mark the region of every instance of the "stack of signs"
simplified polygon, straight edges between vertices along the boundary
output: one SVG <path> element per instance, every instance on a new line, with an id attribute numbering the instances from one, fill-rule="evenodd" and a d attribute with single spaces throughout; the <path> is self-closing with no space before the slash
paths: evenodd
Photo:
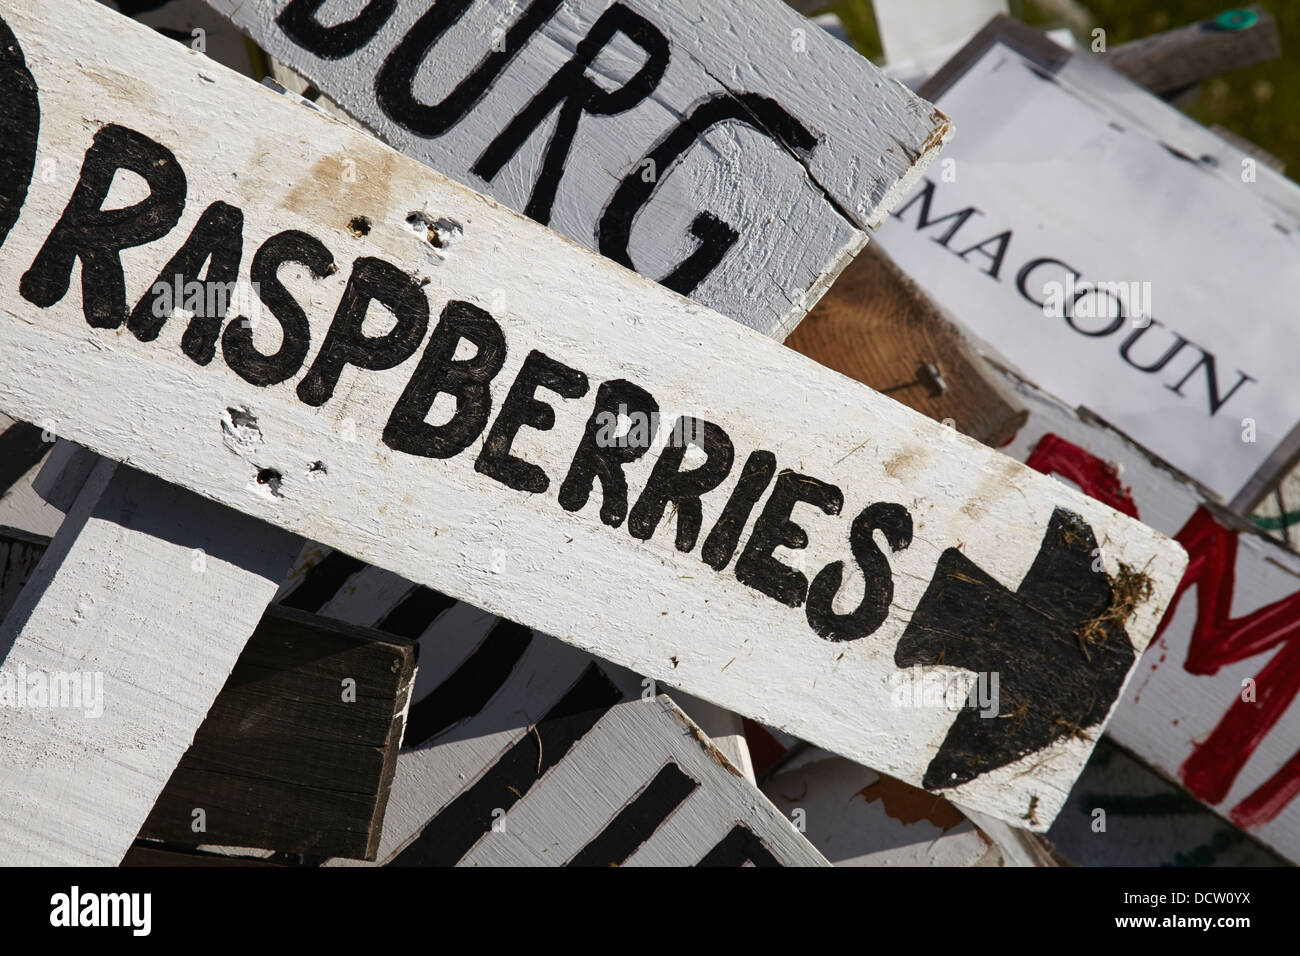
<path id="1" fill-rule="evenodd" d="M 0 294 L 0 408 L 26 422 L 56 418 L 69 439 L 274 526 L 315 540 L 646 675 L 1009 821 L 1044 829 L 1055 815 L 1161 617 L 1186 564 L 1182 548 L 1125 515 L 993 452 L 559 236 L 335 121 L 299 106 L 95 5 L 45 0 L 5 9 L 3 236 Z M 899 678 L 935 665 L 967 685 L 1000 686 L 979 710 L 894 706 Z M 0 775 L 16 811 L 0 817 L 0 844 L 23 858 L 25 828 L 62 810 L 39 801 L 40 767 L 4 760 Z M 208 280 L 251 275 L 260 295 L 236 300 L 243 314 L 167 309 L 168 278 L 192 278 L 206 263 Z M 0 715 L 0 740 L 38 746 L 50 736 L 30 713 Z M 13 650 L 35 654 L 41 608 L 26 607 Z M 40 158 L 68 173 L 49 182 L 35 174 Z M 931 114 L 912 99 L 903 131 Z"/>
<path id="2" fill-rule="evenodd" d="M 988 341 L 1029 380 L 1040 383 L 1072 405 L 1085 407 L 1240 511 L 1249 511 L 1300 450 L 1300 399 L 1289 357 L 1266 331 L 1300 296 L 1300 216 L 1271 203 L 1270 172 L 1244 156 L 1240 162 L 1188 146 L 1172 110 L 1085 56 L 1073 56 L 1028 28 L 1004 18 L 993 22 L 921 90 L 962 123 L 963 139 L 893 213 L 879 239 L 894 259 L 976 335 Z M 1242 321 L 1262 332 L 1241 335 Z"/>

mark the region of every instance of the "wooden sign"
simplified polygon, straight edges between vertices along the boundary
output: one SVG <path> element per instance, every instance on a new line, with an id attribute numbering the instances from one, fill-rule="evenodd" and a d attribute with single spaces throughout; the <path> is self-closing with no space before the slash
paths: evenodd
<path id="1" fill-rule="evenodd" d="M 369 3 L 359 12 L 314 0 L 208 0 L 277 60 L 291 67 L 392 146 L 630 268 L 774 338 L 784 338 L 825 290 L 951 134 L 946 118 L 777 0 L 655 2 L 591 0 L 447 0 L 403 4 Z"/>
<path id="2" fill-rule="evenodd" d="M 1197 798 L 1291 861 L 1300 862 L 1300 761 L 1296 749 L 1300 734 L 1299 679 L 1300 557 L 1207 501 L 1193 485 L 1114 431 L 1084 420 L 1061 402 L 1031 387 L 1009 380 L 1030 412 L 1028 424 L 1008 447 L 1008 452 L 1177 538 L 1191 559 L 1177 597 L 1106 732 L 1115 740 L 1168 778 L 1176 779 Z"/>
<path id="3" fill-rule="evenodd" d="M 10 223 L 0 264 L 0 408 L 22 419 L 56 419 L 61 434 L 251 515 L 348 553 L 915 784 L 951 791 L 970 807 L 1048 825 L 1182 573 L 1182 550 L 1135 522 L 574 244 L 337 122 L 294 104 L 96 6 L 44 0 L 9 15 L 5 199 Z M 989 700 L 977 711 L 895 704 L 898 678 L 934 666 L 969 683 L 1000 679 L 1001 703 L 1025 719 L 998 720 Z M 188 297 L 180 313 L 172 289 L 195 282 L 209 295 L 248 274 L 271 316 L 240 316 Z M 250 115 L 275 136 L 228 134 Z M 33 173 L 47 159 L 66 174 L 51 184 Z M 78 261 L 85 281 L 69 287 Z M 130 49 L 131 76 L 118 67 Z"/>
<path id="4" fill-rule="evenodd" d="M 1003 17 L 995 21 L 923 87 L 969 134 L 894 212 L 878 238 L 891 257 L 976 335 L 988 341 L 1025 376 L 1075 406 L 1084 406 L 1202 484 L 1237 510 L 1248 511 L 1300 450 L 1300 397 L 1289 356 L 1274 341 L 1290 333 L 1288 304 L 1300 297 L 1300 212 L 1285 214 L 1271 202 L 1265 179 L 1273 175 L 1250 159 L 1219 163 L 1178 147 L 1179 138 L 1150 127 L 1109 90 L 1123 84 L 1145 112 L 1168 113 L 1167 125 L 1191 125 L 1172 109 L 1116 75 L 1094 84 L 1104 67 L 1068 53 L 1029 28 Z M 1225 314 L 1250 316 L 1251 335 L 1222 320 Z"/>

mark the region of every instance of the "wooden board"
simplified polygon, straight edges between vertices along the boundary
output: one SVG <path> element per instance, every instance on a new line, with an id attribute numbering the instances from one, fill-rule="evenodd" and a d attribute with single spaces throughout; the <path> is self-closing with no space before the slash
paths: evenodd
<path id="1" fill-rule="evenodd" d="M 209 0 L 276 59 L 295 70 L 396 149 L 719 312 L 780 340 L 794 327 L 854 254 L 951 133 L 947 121 L 864 59 L 775 0 L 655 3 L 651 0 L 568 0 L 450 2 L 373 6 L 350 21 L 310 0 Z"/>
<path id="2" fill-rule="evenodd" d="M 56 532 L 63 515 L 45 504 L 32 489 L 32 481 L 53 446 L 50 440 L 55 436 L 41 427 L 0 415 L 0 526 L 14 527 L 33 534 L 49 536 Z"/>
<path id="3" fill-rule="evenodd" d="M 271 607 L 263 617 L 142 827 L 139 838 L 181 846 L 219 845 L 270 850 L 313 857 L 348 856 L 373 859 L 378 843 L 415 673 L 415 644 L 295 610 Z M 48 547 L 50 540 L 0 527 L 0 621 Z M 201 827 L 196 824 L 195 810 L 203 810 Z"/>
<path id="4" fill-rule="evenodd" d="M 931 176 L 894 212 L 878 239 L 897 263 L 977 336 L 988 341 L 1029 379 L 1042 383 L 1072 405 L 1086 405 L 1238 509 L 1247 513 L 1300 447 L 1300 399 L 1287 358 L 1269 343 L 1289 327 L 1272 323 L 1300 293 L 1300 273 L 1291 267 L 1300 248 L 1300 217 L 1282 217 L 1265 188 L 1266 170 L 1244 182 L 1241 163 L 1187 150 L 1185 137 L 1151 127 L 1150 113 L 1192 126 L 1174 110 L 1117 75 L 1095 85 L 1106 59 L 1072 56 L 1028 27 L 1000 17 L 922 88 L 975 132 L 944 156 L 949 168 Z M 1256 317 L 1253 335 L 1238 335 L 1219 320 L 1225 310 L 1243 310 Z M 1257 424 L 1255 441 L 1240 441 L 1243 419 Z"/>
<path id="5" fill-rule="evenodd" d="M 534 747 L 544 731 L 550 740 L 547 767 L 570 760 L 573 751 L 558 748 L 547 715 L 574 708 L 574 701 L 585 701 L 592 724 L 609 708 L 626 701 L 648 700 L 663 690 L 723 731 L 731 731 L 723 713 L 701 701 L 569 647 L 556 639 L 505 620 L 318 545 L 307 546 L 278 597 L 282 603 L 419 641 L 422 652 L 420 678 L 413 694 L 405 746 L 399 757 L 378 860 L 390 862 L 445 810 L 458 802 L 480 800 L 475 785 L 507 755 Z M 748 749 L 733 738 L 708 738 L 752 784 Z M 464 827 L 472 842 L 487 827 L 487 821 L 472 821 Z M 516 781 L 516 789 L 526 794 L 529 781 Z M 621 763 L 616 756 L 606 755 L 609 764 Z"/>
<path id="6" fill-rule="evenodd" d="M 580 248 L 316 112 L 304 109 L 96 7 L 45 0 L 7 17 L 41 94 L 40 153 L 76 169 L 92 150 L 72 218 L 120 161 L 146 171 L 172 211 L 139 236 L 142 243 L 178 215 L 182 223 L 160 248 L 131 248 L 120 260 L 132 298 L 151 288 L 176 243 L 243 208 L 250 249 L 289 229 L 320 280 L 291 269 L 300 315 L 278 293 L 271 299 L 294 333 L 270 366 L 250 355 L 238 318 L 226 330 L 222 361 L 201 362 L 215 346 L 213 320 L 169 324 L 159 342 L 82 323 L 85 314 L 108 326 L 127 317 L 111 261 L 86 301 L 60 287 L 72 263 L 47 239 L 78 183 L 32 183 L 0 264 L 0 406 L 19 417 L 55 416 L 70 438 L 265 520 L 503 616 L 908 781 L 956 791 L 967 805 L 1018 820 L 1028 814 L 1048 825 L 1118 694 L 1182 570 L 1183 553 L 1160 535 L 750 331 Z M 956 673 L 1001 672 L 1003 693 L 1033 718 L 1012 725 L 928 708 L 893 709 L 890 682 L 901 669 L 943 662 Z M 698 434 L 652 438 L 647 426 L 619 438 L 618 408 L 639 414 L 653 403 Z M 972 601 L 986 602 L 996 641 L 969 630 L 959 649 L 949 633 Z M 416 206 L 456 225 L 437 246 L 406 221 Z M 225 136 L 222 111 L 233 128 L 251 114 L 276 136 Z M 398 316 L 365 320 L 367 295 L 395 304 Z M 331 179 L 345 156 L 368 176 L 353 185 Z M 183 170 L 196 201 L 182 209 L 172 187 Z M 1044 642 L 1036 612 L 1051 605 L 1056 640 Z M 329 327 L 333 332 L 295 389 L 290 384 Z M 113 72 L 123 49 L 134 49 L 133 76 Z M 462 337 L 484 346 L 474 358 L 454 357 Z M 437 400 L 440 387 L 462 392 L 457 411 Z M 290 184 L 268 169 L 316 169 Z M 667 489 L 684 517 L 662 521 Z M 568 400 L 528 397 L 543 383 Z M 25 186 L 15 161 L 9 191 Z"/>
<path id="7" fill-rule="evenodd" d="M 1108 729 L 1109 736 L 1161 773 L 1178 781 L 1204 803 L 1289 860 L 1300 863 L 1300 790 L 1300 684 L 1297 680 L 1295 632 L 1300 629 L 1300 556 L 1205 501 L 1194 485 L 1113 430 L 1084 419 L 1057 400 L 1021 382 L 1016 389 L 1031 415 L 1008 452 L 1135 515 L 1185 543 L 1192 561 L 1179 598 L 1143 659 Z"/>
<path id="8" fill-rule="evenodd" d="M 1027 413 L 1000 379 L 971 348 L 953 323 L 951 314 L 941 308 L 892 262 L 879 244 L 871 244 L 851 263 L 806 319 L 787 339 L 785 345 L 894 399 L 985 444 L 996 447 L 1008 441 L 1025 420 Z"/>
<path id="9" fill-rule="evenodd" d="M 212 703 L 300 545 L 292 535 L 114 462 L 102 461 L 90 476 L 55 538 L 0 627 L 0 794 L 0 860 L 5 864 L 115 865 L 122 858 Z"/>
<path id="10" fill-rule="evenodd" d="M 423 832 L 390 861 L 393 866 L 457 865 L 466 866 L 818 866 L 827 864 L 791 823 L 717 750 L 699 728 L 665 695 L 649 701 L 632 700 L 601 710 L 555 715 L 536 726 L 536 738 L 509 750 L 481 779 L 435 816 Z M 568 757 L 556 765 L 546 751 L 546 742 L 563 745 Z M 516 800 L 513 791 L 523 788 L 523 796 Z"/>
<path id="11" fill-rule="evenodd" d="M 373 859 L 377 851 L 415 670 L 415 645 L 293 610 L 270 608 L 257 627 L 230 676 L 141 829 L 138 838 L 191 846 L 214 845 L 265 849 L 320 858 L 335 856 Z M 204 830 L 195 830 L 195 809 L 203 809 Z"/>

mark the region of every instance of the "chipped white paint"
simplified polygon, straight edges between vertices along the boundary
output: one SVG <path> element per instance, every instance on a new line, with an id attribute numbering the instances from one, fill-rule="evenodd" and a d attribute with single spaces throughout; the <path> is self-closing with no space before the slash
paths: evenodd
<path id="1" fill-rule="evenodd" d="M 386 372 L 345 368 L 332 398 L 318 408 L 301 404 L 291 383 L 254 388 L 219 359 L 198 367 L 176 345 L 183 325 L 173 320 L 155 342 L 85 324 L 77 289 L 45 309 L 19 298 L 19 281 L 67 203 L 74 181 L 34 182 L 0 264 L 0 408 L 20 417 L 57 418 L 61 434 L 230 506 L 562 639 L 599 656 L 918 784 L 952 725 L 951 711 L 891 707 L 894 650 L 946 549 L 958 549 L 1007 589 L 1024 579 L 1058 507 L 1081 515 L 1104 550 L 1106 572 L 1114 576 L 1122 562 L 1149 575 L 1153 589 L 1125 624 L 1135 647 L 1144 647 L 1184 563 L 1181 549 L 1126 518 L 752 332 L 617 266 L 328 118 L 293 103 L 95 6 L 42 0 L 4 9 L 41 92 L 40 158 L 76 170 L 101 123 L 125 123 L 173 149 L 194 197 L 171 237 L 122 254 L 130 298 L 142 295 L 208 203 L 220 198 L 243 208 L 245 250 L 288 228 L 318 235 L 342 267 L 319 281 L 285 270 L 309 319 L 313 354 L 322 341 L 356 256 L 378 256 L 421 281 L 434 321 L 451 298 L 482 306 L 502 327 L 509 352 L 491 387 L 494 413 L 533 348 L 598 383 L 627 378 L 657 398 L 666 423 L 683 414 L 702 416 L 724 428 L 736 450 L 736 469 L 702 503 L 703 532 L 714 527 L 749 453 L 769 449 L 782 469 L 834 483 L 846 499 L 838 516 L 804 504 L 793 515 L 810 539 L 806 549 L 777 549 L 776 559 L 814 571 L 837 561 L 850 565 L 834 610 L 847 614 L 865 591 L 848 546 L 852 518 L 875 502 L 896 502 L 913 516 L 912 545 L 889 555 L 893 592 L 884 622 L 865 639 L 831 643 L 815 634 L 802 607 L 790 607 L 674 548 L 671 516 L 644 542 L 599 520 L 599 494 L 576 512 L 562 509 L 555 495 L 580 443 L 594 398 L 545 401 L 556 410 L 553 430 L 520 429 L 512 451 L 550 477 L 546 493 L 520 493 L 474 470 L 482 439 L 449 459 L 432 459 L 395 451 L 380 442 L 385 423 L 416 369 L 415 353 Z M 966 804 L 1018 820 L 1034 805 L 1040 826 L 1051 822 L 1091 745 L 1076 737 L 981 774 L 955 791 Z M 439 250 L 407 224 L 413 209 L 460 223 L 464 236 Z M 232 451 L 221 423 L 231 409 L 255 425 L 262 441 Z M 633 499 L 641 494 L 658 450 L 624 469 Z M 334 178 L 344 157 L 356 160 L 357 182 Z M 372 224 L 364 237 L 347 228 L 360 216 Z"/>
<path id="2" fill-rule="evenodd" d="M 356 4 L 243 0 L 208 0 L 276 59 L 302 75 L 393 147 L 519 211 L 526 211 L 555 126 L 550 118 L 490 180 L 478 163 L 487 148 L 572 56 L 603 14 L 630 28 L 642 18 L 665 39 L 668 63 L 654 90 L 615 114 L 581 116 L 549 216 L 540 220 L 579 243 L 598 249 L 602 217 L 621 182 L 655 183 L 653 198 L 636 217 L 627 252 L 637 272 L 664 278 L 700 246 L 691 226 L 701 212 L 717 216 L 740 235 L 715 270 L 688 294 L 704 305 L 779 339 L 788 334 L 867 240 L 865 229 L 877 225 L 950 135 L 947 120 L 860 56 L 775 0 L 625 0 L 608 13 L 608 0 L 569 0 L 526 40 L 510 33 L 532 14 L 559 3 L 496 0 L 402 3 L 365 44 L 351 52 L 319 56 L 306 32 L 312 6 L 316 23 L 334 27 L 358 15 Z M 381 92 L 412 88 L 384 74 L 385 65 L 417 23 L 429 23 L 450 11 L 452 17 L 415 76 L 412 93 L 421 104 L 438 104 L 490 54 L 510 61 L 460 119 L 444 131 L 422 130 Z M 738 122 L 706 123 L 698 144 L 658 169 L 651 154 L 697 107 L 718 94 L 758 94 L 776 103 L 818 140 L 815 146 L 797 150 Z M 655 58 L 623 32 L 596 57 L 591 82 L 606 90 L 618 89 Z"/>
<path id="3" fill-rule="evenodd" d="M 116 865 L 129 847 L 233 667 L 299 545 L 296 537 L 114 462 L 101 460 L 85 483 L 51 545 L 0 628 L 0 680 L 49 682 L 50 675 L 81 673 L 81 707 L 39 705 L 35 698 L 5 700 L 0 712 L 0 858 L 3 865 Z M 89 706 L 83 694 L 93 685 L 97 689 Z"/>

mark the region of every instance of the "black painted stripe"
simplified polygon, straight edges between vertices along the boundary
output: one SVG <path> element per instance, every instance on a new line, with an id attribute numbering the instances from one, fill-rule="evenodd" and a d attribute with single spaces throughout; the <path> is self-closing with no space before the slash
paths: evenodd
<path id="1" fill-rule="evenodd" d="M 54 444 L 43 440 L 41 428 L 25 422 L 15 422 L 0 435 L 0 496 L 4 495 L 29 471 L 42 460 Z"/>
<path id="2" fill-rule="evenodd" d="M 695 865 L 702 867 L 741 867 L 748 861 L 758 867 L 773 867 L 782 865 L 759 839 L 745 826 L 737 824 L 708 854 Z"/>
<path id="3" fill-rule="evenodd" d="M 411 706 L 406 727 L 404 748 L 416 748 L 451 726 L 482 711 L 494 695 L 505 683 L 531 643 L 532 633 L 529 628 L 501 618 L 472 655 L 464 661 L 458 669 L 422 699 Z"/>
<path id="4" fill-rule="evenodd" d="M 674 763 L 669 762 L 642 791 L 613 818 L 610 823 L 569 862 L 567 866 L 608 866 L 622 864 L 651 836 L 668 817 L 698 786 L 698 782 L 688 776 Z"/>
<path id="5" fill-rule="evenodd" d="M 535 726 L 535 732 L 528 732 L 470 787 L 455 798 L 429 823 L 421 834 L 388 865 L 394 866 L 451 866 L 460 861 L 491 828 L 493 809 L 508 810 L 596 724 L 608 709 L 621 701 L 623 696 L 597 665 L 592 663 L 569 691 Z M 539 769 L 539 737 L 541 749 Z"/>
<path id="6" fill-rule="evenodd" d="M 280 602 L 282 606 L 315 613 L 339 591 L 349 578 L 366 567 L 364 562 L 338 551 L 333 551 L 307 572 L 302 582 Z"/>
<path id="7" fill-rule="evenodd" d="M 457 604 L 457 600 L 427 587 L 418 586 L 405 597 L 376 625 L 376 629 L 397 636 L 418 640 L 440 614 Z"/>

